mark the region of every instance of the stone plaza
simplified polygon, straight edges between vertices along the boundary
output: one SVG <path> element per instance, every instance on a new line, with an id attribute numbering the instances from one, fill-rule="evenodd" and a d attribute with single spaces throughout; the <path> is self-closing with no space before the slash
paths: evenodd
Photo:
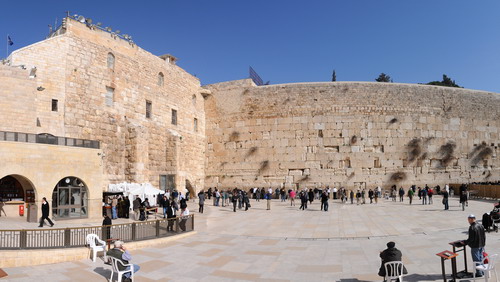
<path id="1" fill-rule="evenodd" d="M 403 203 L 380 199 L 378 204 L 343 204 L 338 200 L 330 200 L 329 212 L 320 211 L 320 203 L 316 200 L 304 211 L 299 211 L 299 205 L 291 207 L 289 201 L 272 200 L 271 211 L 266 210 L 266 202 L 251 200 L 252 207 L 247 211 L 242 210 L 232 211 L 232 206 L 215 207 L 207 200 L 204 214 L 198 214 L 196 202 L 190 201 L 189 208 L 195 215 L 195 234 L 164 244 L 138 249 L 132 249 L 133 262 L 142 268 L 136 274 L 136 281 L 354 281 L 381 281 L 377 274 L 380 263 L 379 252 L 386 248 L 386 242 L 394 241 L 403 254 L 403 260 L 409 272 L 404 281 L 442 281 L 440 259 L 436 254 L 445 250 L 452 250 L 449 242 L 467 238 L 467 215 L 473 213 L 480 219 L 482 214 L 491 210 L 494 202 L 486 200 L 471 200 L 463 212 L 457 197 L 450 199 L 450 211 L 444 211 L 440 196 L 434 196 L 434 204 L 423 206 L 416 196 L 411 206 L 406 196 Z M 91 279 L 102 281 L 109 278 L 111 266 L 99 259 L 94 263 L 89 259 L 55 264 L 3 269 L 9 274 L 7 281 L 87 281 Z M 487 234 L 486 251 L 491 254 L 498 253 L 500 246 L 499 233 L 491 232 Z M 459 253 L 457 262 L 458 270 L 464 270 L 463 254 Z M 470 272 L 472 262 L 469 251 L 467 257 Z M 451 265 L 446 261 L 447 274 L 451 274 Z"/>

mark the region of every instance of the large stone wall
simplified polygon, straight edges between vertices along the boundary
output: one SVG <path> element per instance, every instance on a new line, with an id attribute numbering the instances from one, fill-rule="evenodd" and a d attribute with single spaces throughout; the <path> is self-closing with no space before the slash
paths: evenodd
<path id="1" fill-rule="evenodd" d="M 203 99 L 199 80 L 174 64 L 150 53 L 127 41 L 100 30 L 91 28 L 74 20 L 66 19 L 65 30 L 61 34 L 15 51 L 10 57 L 11 65 L 25 65 L 29 70 L 33 66 L 37 67 L 36 77 L 28 84 L 31 89 L 27 94 L 35 97 L 22 98 L 26 104 L 35 106 L 35 111 L 21 111 L 22 120 L 12 128 L 6 125 L 11 117 L 7 115 L 0 115 L 0 130 L 10 130 L 34 133 L 49 133 L 54 135 L 102 141 L 104 172 L 103 190 L 110 183 L 124 182 L 149 182 L 159 187 L 159 175 L 176 174 L 176 186 L 183 191 L 187 179 L 196 189 L 204 186 L 205 125 Z M 112 106 L 106 105 L 106 87 L 114 88 L 114 101 Z M 146 118 L 146 101 L 152 102 L 152 118 Z M 114 68 L 109 68 L 107 64 L 108 52 L 115 56 Z M 59 111 L 51 111 L 51 99 L 59 100 Z M 171 123 L 171 109 L 177 110 L 177 126 Z M 164 77 L 164 84 L 159 86 L 158 77 L 160 71 Z M 32 89 L 34 85 L 44 87 L 43 92 Z M 198 130 L 194 131 L 194 118 L 198 119 Z M 11 79 L 0 75 L 0 81 Z"/>
<path id="2" fill-rule="evenodd" d="M 240 80 L 205 86 L 211 93 L 206 99 L 206 132 L 207 136 L 206 187 L 235 187 L 271 186 L 276 187 L 283 185 L 287 187 L 345 186 L 349 188 L 400 185 L 431 185 L 477 181 L 495 181 L 500 179 L 498 152 L 500 144 L 500 95 L 496 93 L 432 86 L 388 83 L 349 82 L 288 84 L 256 87 L 250 80 Z"/>

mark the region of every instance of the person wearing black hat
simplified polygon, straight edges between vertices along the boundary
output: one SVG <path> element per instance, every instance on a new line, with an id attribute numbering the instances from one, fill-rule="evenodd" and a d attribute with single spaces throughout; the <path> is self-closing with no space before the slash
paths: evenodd
<path id="1" fill-rule="evenodd" d="M 43 227 L 44 223 L 44 220 L 47 220 L 51 226 L 51 227 L 55 225 L 54 224 L 50 219 L 49 216 L 50 208 L 49 204 L 46 199 L 47 198 L 43 197 L 42 202 L 41 208 L 42 214 L 42 218 L 41 216 L 39 227 Z"/>
<path id="2" fill-rule="evenodd" d="M 475 215 L 471 214 L 468 217 L 468 221 L 470 225 L 468 233 L 468 239 L 462 242 L 464 245 L 468 245 L 471 249 L 471 255 L 474 262 L 479 262 L 482 264 L 484 259 L 483 255 L 486 237 L 485 239 L 485 230 L 482 225 L 477 223 Z M 485 273 L 481 270 L 476 270 L 476 277 L 482 277 Z"/>
<path id="3" fill-rule="evenodd" d="M 384 277 L 386 276 L 385 265 L 385 263 L 393 261 L 402 261 L 402 255 L 401 251 L 396 248 L 395 247 L 395 243 L 391 241 L 387 243 L 387 247 L 384 251 L 380 252 L 380 257 L 382 261 L 381 266 L 378 273 L 379 276 Z M 403 273 L 406 274 L 408 273 L 406 268 L 405 268 L 403 264 Z"/>

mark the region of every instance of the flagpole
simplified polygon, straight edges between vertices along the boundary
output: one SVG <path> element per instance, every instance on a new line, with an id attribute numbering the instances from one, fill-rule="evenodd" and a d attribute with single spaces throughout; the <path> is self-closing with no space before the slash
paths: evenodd
<path id="1" fill-rule="evenodd" d="M 6 43 L 6 57 L 5 59 L 9 58 L 8 57 L 9 43 L 9 39 L 8 41 L 9 35 L 10 34 L 7 34 Z"/>

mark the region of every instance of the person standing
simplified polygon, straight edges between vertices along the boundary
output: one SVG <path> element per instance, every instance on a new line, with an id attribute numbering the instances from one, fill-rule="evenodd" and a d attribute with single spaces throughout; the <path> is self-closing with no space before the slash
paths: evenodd
<path id="1" fill-rule="evenodd" d="M 189 209 L 188 209 L 187 205 L 182 208 L 181 209 L 180 219 L 179 226 L 182 231 L 186 231 L 186 225 L 188 218 L 189 213 Z"/>
<path id="2" fill-rule="evenodd" d="M 468 221 L 470 225 L 468 232 L 468 239 L 463 241 L 463 245 L 468 245 L 471 249 L 471 254 L 473 262 L 479 262 L 482 266 L 484 258 L 483 255 L 486 240 L 485 235 L 485 230 L 482 225 L 477 223 L 474 215 L 470 214 L 468 217 Z M 482 277 L 485 273 L 481 270 L 476 270 L 476 277 Z"/>
<path id="3" fill-rule="evenodd" d="M 305 210 L 307 204 L 307 200 L 306 195 L 304 191 L 301 191 L 299 195 L 301 201 L 301 205 L 299 209 L 300 211 L 300 209 Z"/>
<path id="4" fill-rule="evenodd" d="M 124 202 L 124 217 L 128 219 L 129 217 L 130 208 L 130 204 L 131 204 L 128 196 L 126 196 Z"/>
<path id="5" fill-rule="evenodd" d="M 308 195 L 308 199 L 310 203 L 311 205 L 314 199 L 314 191 L 311 189 L 309 189 Z"/>
<path id="6" fill-rule="evenodd" d="M 116 219 L 118 218 L 117 214 L 117 210 L 118 200 L 116 196 L 115 195 L 112 199 L 111 203 L 112 209 L 112 219 Z"/>
<path id="7" fill-rule="evenodd" d="M 374 203 L 373 202 L 374 193 L 372 189 L 369 189 L 368 195 L 370 200 L 370 204 Z"/>
<path id="8" fill-rule="evenodd" d="M 422 189 L 421 191 L 422 203 L 424 205 L 428 204 L 427 203 L 427 191 L 426 189 Z"/>
<path id="9" fill-rule="evenodd" d="M 140 215 L 141 200 L 138 195 L 133 202 L 133 209 L 135 216 L 135 220 L 138 220 Z"/>
<path id="10" fill-rule="evenodd" d="M 433 204 L 433 200 L 432 199 L 433 193 L 434 193 L 432 188 L 429 188 L 427 193 L 428 195 L 428 204 Z"/>
<path id="11" fill-rule="evenodd" d="M 236 207 L 239 196 L 238 198 L 238 190 L 236 189 L 234 189 L 232 194 L 233 210 L 235 213 L 236 211 Z"/>
<path id="12" fill-rule="evenodd" d="M 104 218 L 102 224 L 104 233 L 103 236 L 105 240 L 110 239 L 111 237 L 111 229 L 112 221 L 107 214 L 103 216 L 105 217 Z"/>
<path id="13" fill-rule="evenodd" d="M 108 251 L 107 250 L 107 255 L 111 257 L 115 258 L 122 262 L 122 264 L 118 263 L 118 267 L 119 271 L 128 270 L 130 270 L 130 266 L 125 267 L 124 265 L 129 264 L 129 261 L 133 259 L 125 246 L 123 241 L 118 240 L 114 242 L 114 248 Z M 130 280 L 131 274 L 132 273 L 128 272 L 122 275 L 125 279 L 124 282 L 132 281 Z M 134 264 L 132 266 L 133 268 L 132 270 L 135 274 L 140 268 L 138 265 Z"/>
<path id="14" fill-rule="evenodd" d="M 291 191 L 290 189 L 289 195 L 291 203 L 291 206 L 295 206 L 295 202 L 294 199 L 295 201 L 296 192 L 292 189 Z"/>
<path id="15" fill-rule="evenodd" d="M 351 189 L 350 192 L 350 198 L 351 204 L 353 204 L 354 198 L 354 193 Z"/>
<path id="16" fill-rule="evenodd" d="M 403 187 L 400 187 L 399 192 L 399 196 L 400 202 L 403 202 L 403 199 L 405 192 Z"/>
<path id="17" fill-rule="evenodd" d="M 338 191 L 336 187 L 334 185 L 333 192 L 333 199 L 336 200 L 337 198 L 337 193 Z"/>
<path id="18" fill-rule="evenodd" d="M 50 208 L 49 204 L 46 199 L 47 198 L 43 197 L 42 202 L 41 210 L 42 212 L 42 218 L 41 216 L 39 227 L 43 227 L 44 221 L 45 220 L 47 220 L 51 226 L 51 227 L 55 225 L 54 224 L 50 219 L 49 216 Z"/>
<path id="19" fill-rule="evenodd" d="M 444 205 L 444 210 L 448 210 L 449 208 L 448 202 L 449 194 L 447 190 L 444 190 L 442 194 L 443 195 L 443 199 L 442 202 Z"/>
<path id="20" fill-rule="evenodd" d="M 205 194 L 203 190 L 198 193 L 199 205 L 199 213 L 203 213 L 204 212 L 204 208 Z"/>
<path id="21" fill-rule="evenodd" d="M 267 195 L 266 193 L 267 206 L 267 210 L 270 210 L 271 208 L 271 204 L 272 196 L 271 192 L 268 191 Z"/>
<path id="22" fill-rule="evenodd" d="M 329 207 L 328 199 L 328 195 L 327 192 L 323 192 L 321 196 L 321 198 L 322 210 L 323 208 L 325 212 L 327 212 Z"/>

